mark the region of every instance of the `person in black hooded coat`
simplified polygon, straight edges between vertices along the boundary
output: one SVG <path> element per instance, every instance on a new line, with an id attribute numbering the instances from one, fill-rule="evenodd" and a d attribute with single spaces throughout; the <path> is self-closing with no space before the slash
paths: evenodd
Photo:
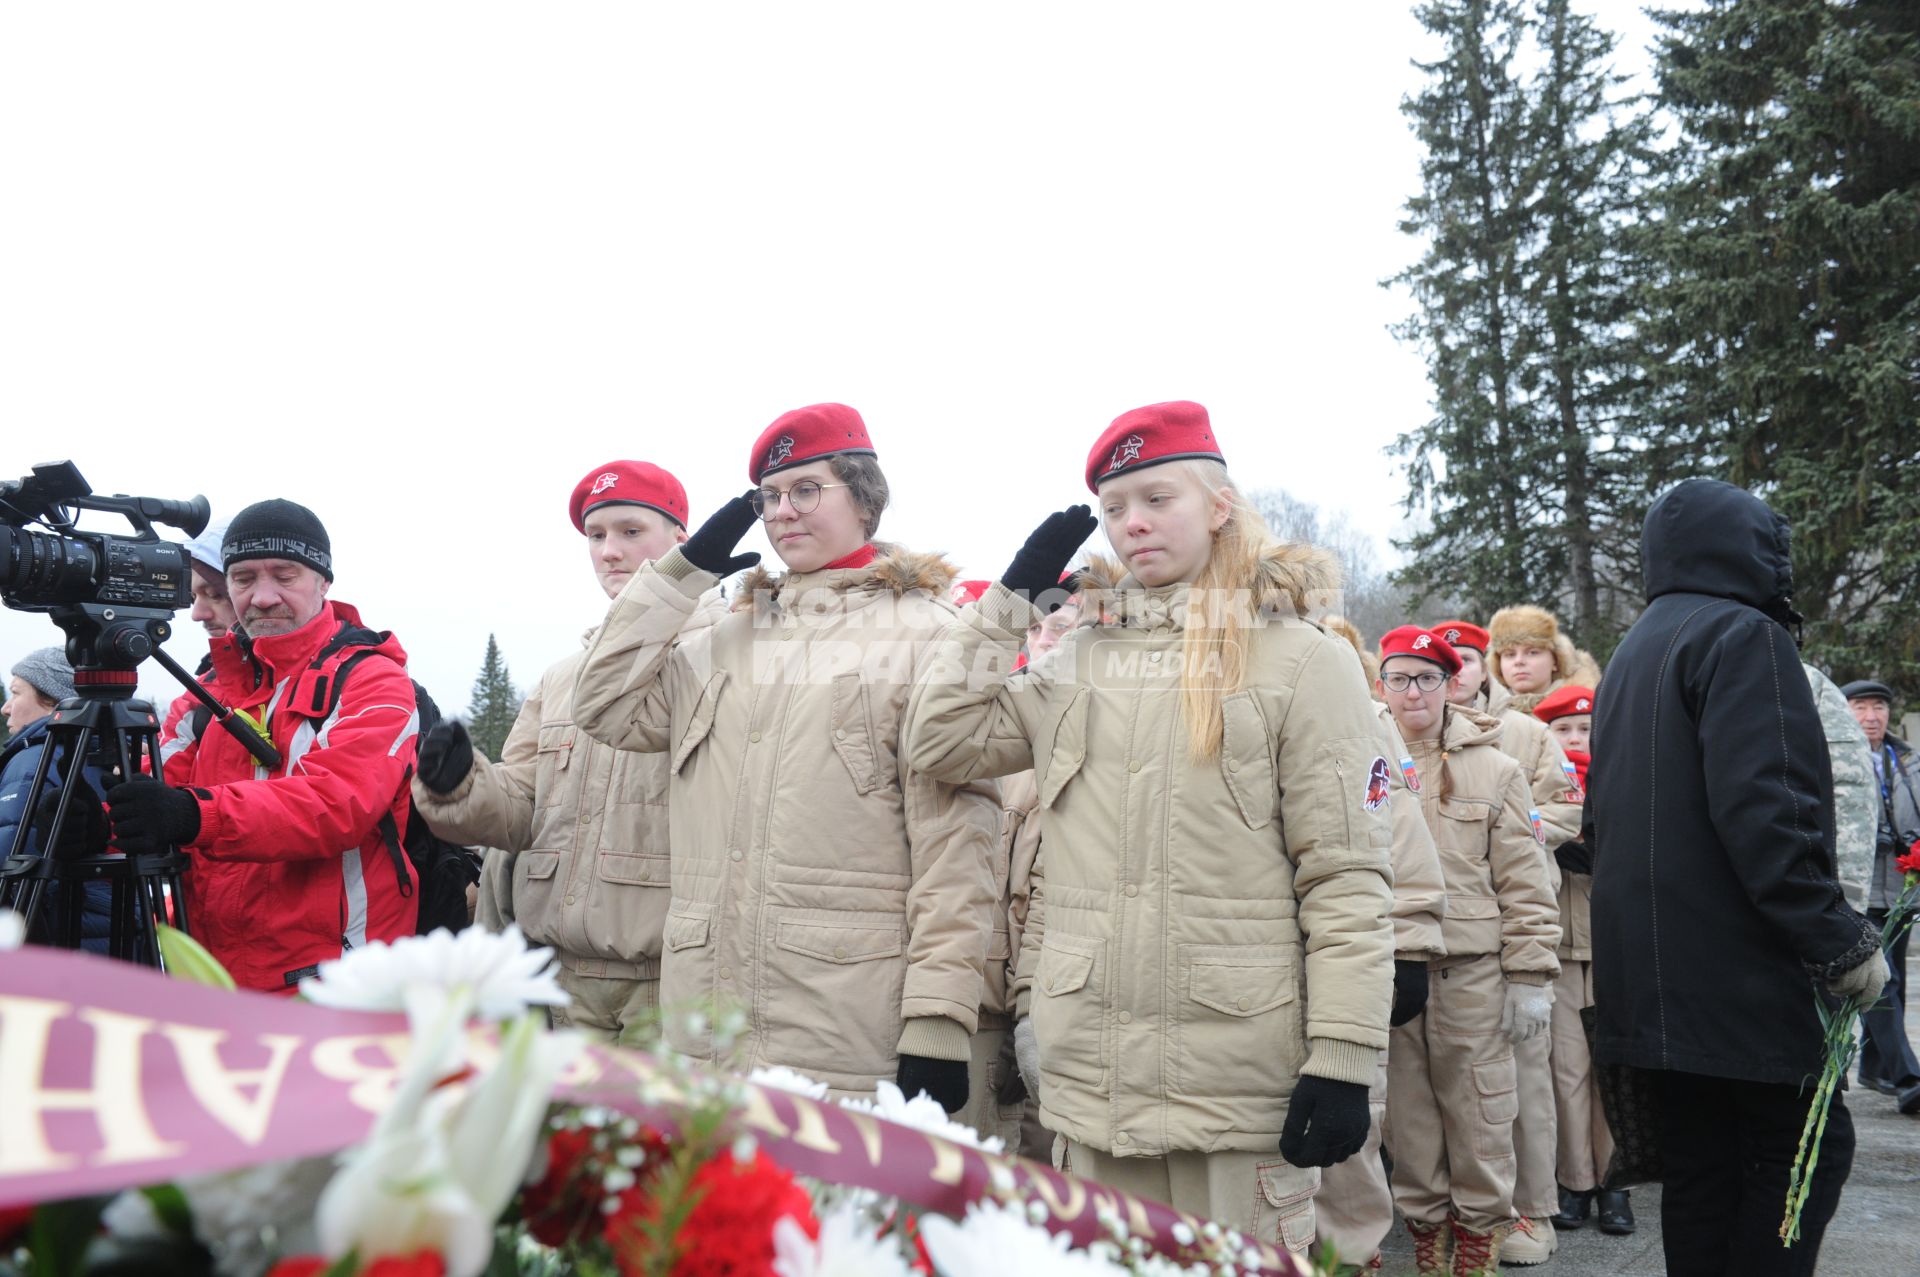
<path id="1" fill-rule="evenodd" d="M 1666 492 L 1649 510 L 1642 539 L 1647 608 L 1614 654 L 1596 708 L 1588 799 L 1595 840 L 1592 909 L 1597 1060 L 1656 1071 L 1665 1169 L 1663 1236 L 1669 1273 L 1810 1273 L 1851 1164 L 1854 1132 L 1842 1098 L 1836 1096 L 1797 1244 L 1785 1249 L 1778 1238 L 1790 1168 L 1824 1057 L 1816 996 L 1876 996 L 1888 973 L 1874 928 L 1846 902 L 1837 883 L 1831 774 L 1824 733 L 1794 642 L 1789 526 L 1758 497 L 1717 480 L 1690 480 Z"/>

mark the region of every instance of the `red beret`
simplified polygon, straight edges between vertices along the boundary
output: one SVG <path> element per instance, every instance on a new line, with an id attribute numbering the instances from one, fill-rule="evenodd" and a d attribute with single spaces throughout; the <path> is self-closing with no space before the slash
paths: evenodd
<path id="1" fill-rule="evenodd" d="M 656 510 L 684 528 L 688 519 L 688 501 L 683 486 L 670 472 L 650 463 L 632 460 L 616 460 L 591 470 L 574 488 L 569 505 L 570 516 L 577 529 L 585 533 L 585 514 L 601 506 L 617 504 L 639 505 Z"/>
<path id="2" fill-rule="evenodd" d="M 1486 629 L 1468 622 L 1457 620 L 1446 620 L 1428 627 L 1451 646 L 1457 647 L 1464 646 L 1474 648 L 1484 655 L 1489 649 L 1490 638 Z"/>
<path id="3" fill-rule="evenodd" d="M 1595 693 L 1592 688 L 1568 683 L 1542 699 L 1533 710 L 1534 715 L 1544 722 L 1551 722 L 1564 716 L 1593 713 Z"/>
<path id="4" fill-rule="evenodd" d="M 777 418 L 755 441 L 749 460 L 749 480 L 757 485 L 765 475 L 838 453 L 876 454 L 863 420 L 856 410 L 844 404 L 824 403 L 793 410 Z"/>
<path id="5" fill-rule="evenodd" d="M 978 601 L 991 586 L 992 581 L 981 579 L 968 579 L 955 582 L 950 590 L 950 601 L 961 606 Z"/>
<path id="6" fill-rule="evenodd" d="M 1188 401 L 1172 401 L 1134 409 L 1117 417 L 1101 435 L 1088 456 L 1085 479 L 1090 490 L 1097 494 L 1099 481 L 1128 471 L 1174 460 L 1198 458 L 1225 462 L 1210 426 L 1207 410 L 1202 405 Z"/>
<path id="7" fill-rule="evenodd" d="M 1380 640 L 1380 655 L 1382 662 L 1393 656 L 1417 657 L 1437 664 L 1450 676 L 1459 674 L 1462 663 L 1457 654 L 1445 640 L 1427 629 L 1413 625 L 1405 625 L 1388 632 Z"/>

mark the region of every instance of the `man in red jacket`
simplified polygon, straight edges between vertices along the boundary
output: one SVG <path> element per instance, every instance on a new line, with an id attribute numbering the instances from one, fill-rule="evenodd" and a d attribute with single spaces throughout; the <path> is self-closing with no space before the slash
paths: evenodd
<path id="1" fill-rule="evenodd" d="M 415 932 L 415 876 L 398 839 L 406 824 L 418 715 L 402 647 L 390 634 L 368 631 L 353 608 L 326 598 L 333 579 L 329 539 L 316 515 L 292 501 L 270 500 L 247 507 L 229 524 L 223 544 L 227 584 L 238 623 L 211 643 L 211 669 L 203 680 L 215 696 L 261 726 L 281 755 L 281 764 L 268 770 L 224 730 L 208 730 L 179 704 L 162 729 L 159 759 L 164 780 L 137 776 L 106 793 L 115 845 L 132 855 L 178 845 L 192 854 L 186 889 L 190 928 L 243 987 L 288 994 L 323 961 L 373 940 L 390 940 Z"/>

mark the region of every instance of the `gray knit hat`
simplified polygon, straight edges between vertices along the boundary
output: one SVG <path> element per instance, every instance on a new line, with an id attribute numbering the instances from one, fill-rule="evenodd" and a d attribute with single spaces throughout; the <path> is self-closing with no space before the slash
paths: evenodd
<path id="1" fill-rule="evenodd" d="M 74 672 L 61 647 L 50 646 L 32 651 L 12 667 L 11 673 L 29 684 L 45 698 L 56 703 L 75 695 Z"/>

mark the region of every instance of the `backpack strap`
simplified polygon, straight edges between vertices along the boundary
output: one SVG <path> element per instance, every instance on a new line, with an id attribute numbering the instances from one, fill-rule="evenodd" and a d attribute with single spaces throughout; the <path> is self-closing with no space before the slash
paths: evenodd
<path id="1" fill-rule="evenodd" d="M 381 813 L 377 826 L 390 855 L 402 898 L 410 898 L 415 894 L 412 880 L 408 870 L 408 861 L 396 822 L 390 807 Z M 408 764 L 403 779 L 403 785 L 409 785 L 413 775 L 413 766 Z"/>

